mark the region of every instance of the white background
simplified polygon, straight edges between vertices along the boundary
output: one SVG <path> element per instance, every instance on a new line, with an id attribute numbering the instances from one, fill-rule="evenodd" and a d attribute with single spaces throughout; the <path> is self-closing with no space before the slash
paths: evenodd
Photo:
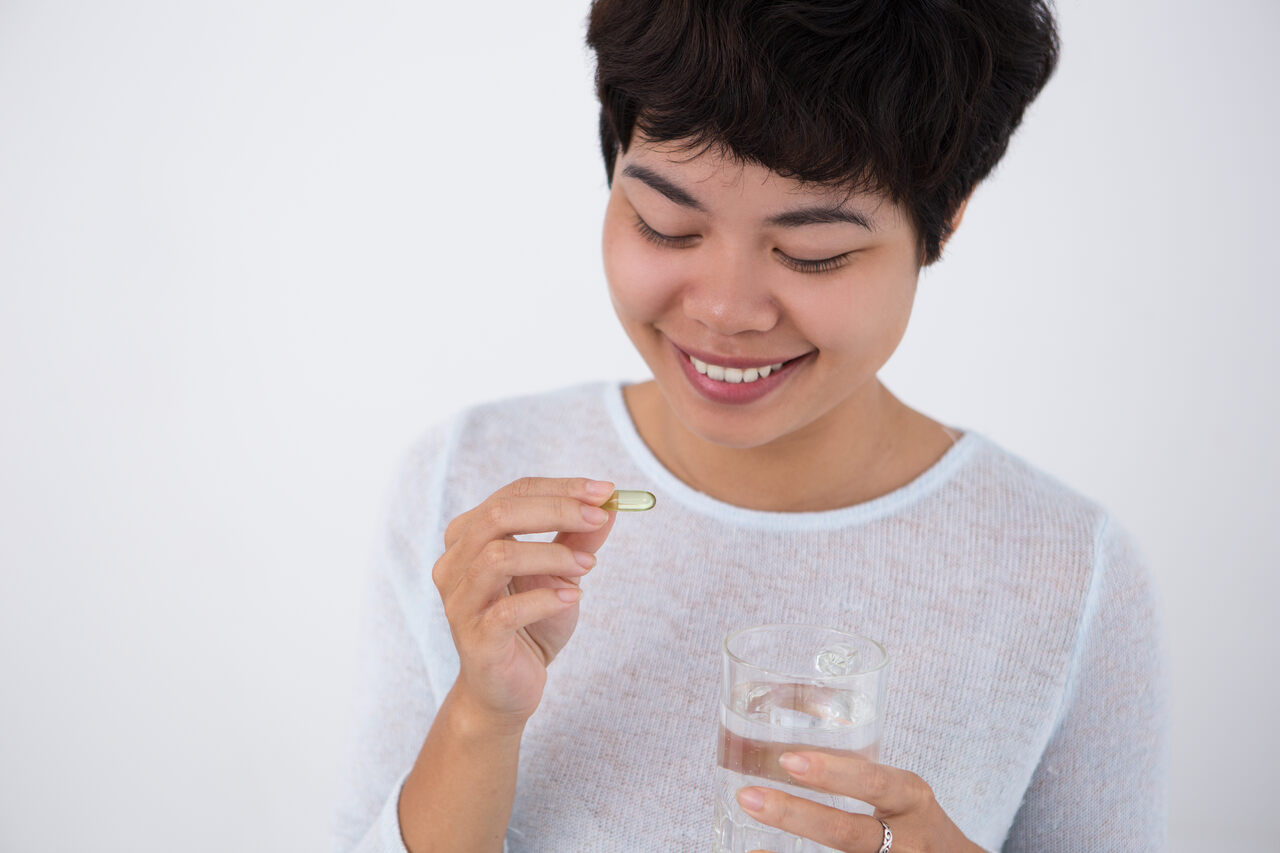
<path id="1" fill-rule="evenodd" d="M 355 662 L 358 604 L 394 463 L 424 426 L 468 403 L 584 381 L 647 375 L 610 313 L 598 255 L 605 191 L 581 0 L 548 3 L 160 2 L 71 3 L 0 0 L 0 848 L 4 851 L 269 851 L 325 849 Z M 994 177 L 979 190 L 943 264 L 925 273 L 911 330 L 883 376 L 903 399 L 953 425 L 979 430 L 1111 508 L 1147 553 L 1164 599 L 1174 666 L 1173 850 L 1268 849 L 1280 828 L 1273 801 L 1277 749 L 1274 612 L 1277 601 L 1277 279 L 1263 245 L 1276 245 L 1279 6 L 1266 0 L 1070 2 L 1060 8 L 1064 59 Z"/>

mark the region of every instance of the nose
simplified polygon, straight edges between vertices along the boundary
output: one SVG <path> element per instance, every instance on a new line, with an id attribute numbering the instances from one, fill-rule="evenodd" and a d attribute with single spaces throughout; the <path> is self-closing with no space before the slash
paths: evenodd
<path id="1" fill-rule="evenodd" d="M 780 310 L 771 293 L 764 275 L 750 263 L 745 261 L 733 262 L 722 256 L 720 261 L 700 270 L 696 278 L 686 286 L 682 302 L 685 315 L 719 336 L 728 336 L 750 331 L 765 332 L 770 330 L 779 322 Z"/>

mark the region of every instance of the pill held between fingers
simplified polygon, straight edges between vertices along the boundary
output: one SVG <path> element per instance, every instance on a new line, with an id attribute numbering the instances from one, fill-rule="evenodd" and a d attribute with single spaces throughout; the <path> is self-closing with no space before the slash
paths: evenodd
<path id="1" fill-rule="evenodd" d="M 651 492 L 640 490 L 615 490 L 610 497 L 600 508 L 609 511 L 646 511 L 653 508 L 656 504 L 656 498 Z"/>

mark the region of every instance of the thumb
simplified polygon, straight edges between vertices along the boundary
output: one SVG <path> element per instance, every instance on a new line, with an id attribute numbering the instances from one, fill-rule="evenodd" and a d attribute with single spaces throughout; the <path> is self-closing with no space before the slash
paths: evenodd
<path id="1" fill-rule="evenodd" d="M 607 538 L 616 519 L 618 512 L 608 512 L 609 518 L 602 526 L 593 531 L 579 532 L 561 532 L 556 535 L 553 542 L 564 544 L 573 549 L 594 554 L 603 544 Z"/>

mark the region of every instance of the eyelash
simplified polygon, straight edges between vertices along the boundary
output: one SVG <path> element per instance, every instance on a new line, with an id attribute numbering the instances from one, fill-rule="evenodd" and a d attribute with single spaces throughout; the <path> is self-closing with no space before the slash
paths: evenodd
<path id="1" fill-rule="evenodd" d="M 845 253 L 831 258 L 811 261 L 793 258 L 779 252 L 786 265 L 797 271 L 805 273 L 820 273 L 834 270 L 846 265 L 846 260 L 852 252 Z M 638 214 L 635 220 L 636 227 L 644 238 L 657 245 L 666 248 L 687 248 L 694 238 L 690 237 L 673 238 L 653 230 Z"/>

